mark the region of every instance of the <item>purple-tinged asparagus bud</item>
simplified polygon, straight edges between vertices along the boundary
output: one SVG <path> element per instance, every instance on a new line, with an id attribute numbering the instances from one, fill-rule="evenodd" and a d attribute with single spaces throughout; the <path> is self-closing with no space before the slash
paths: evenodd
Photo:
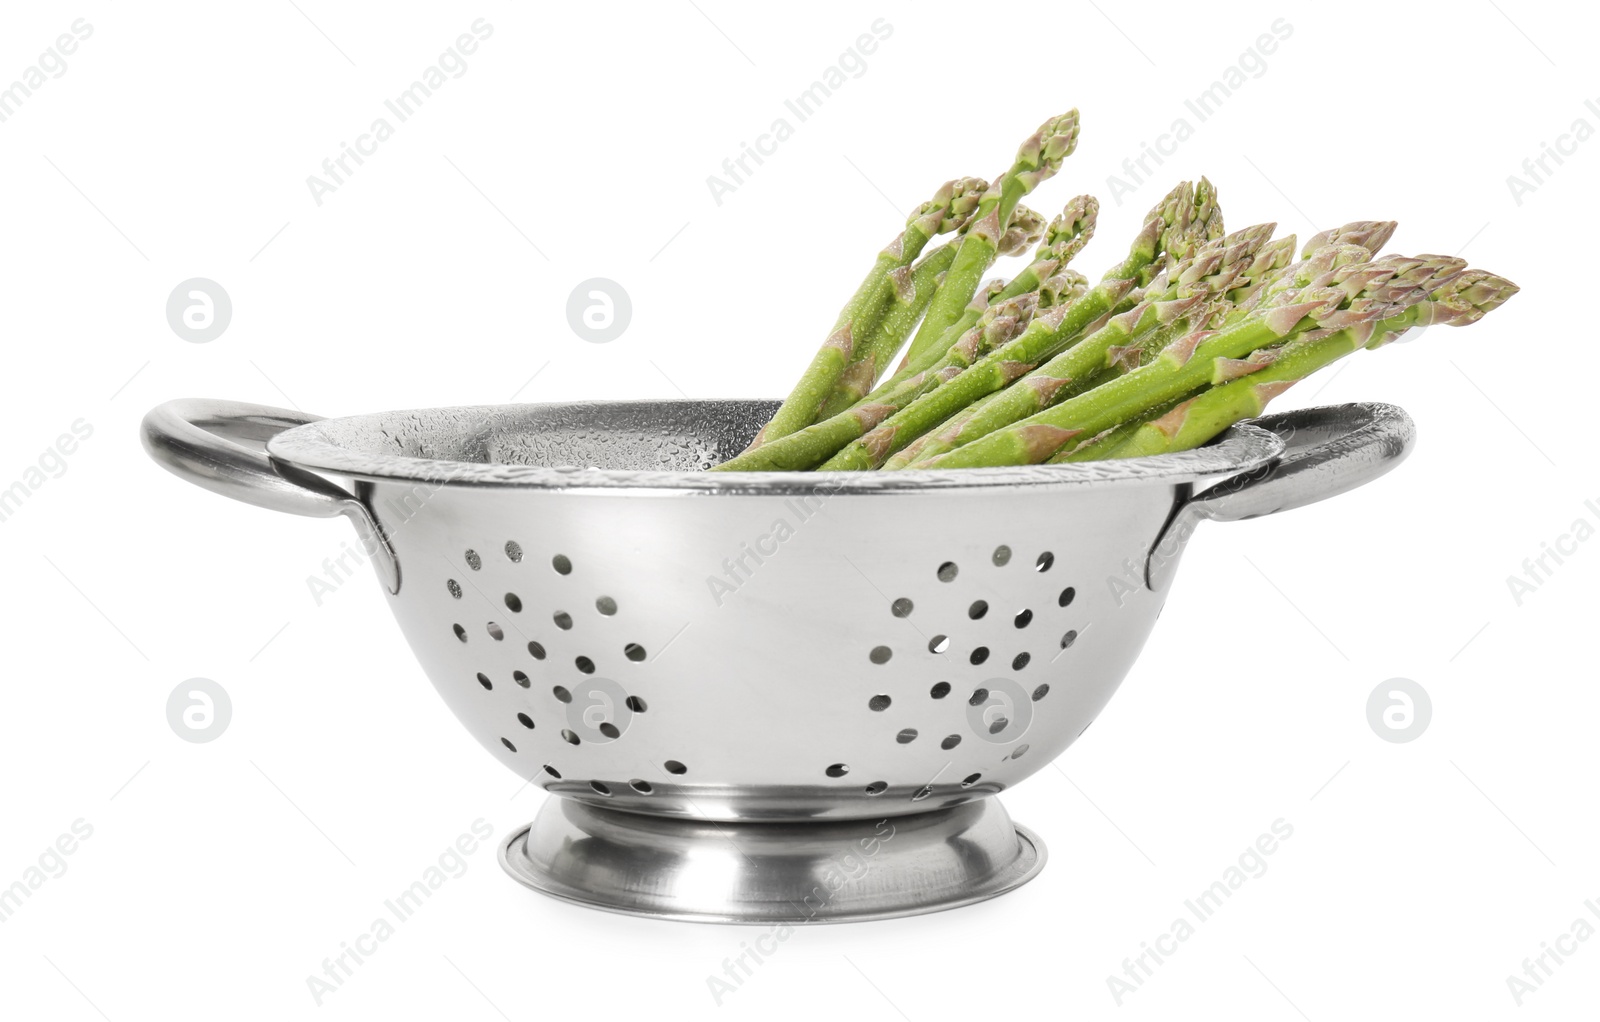
<path id="1" fill-rule="evenodd" d="M 1041 282 L 1038 294 L 1040 307 L 1050 307 L 1068 304 L 1080 298 L 1089 289 L 1089 282 L 1081 273 L 1068 269 L 1063 269 Z"/>
<path id="2" fill-rule="evenodd" d="M 1010 172 L 1026 191 L 1031 191 L 1058 171 L 1062 163 L 1076 148 L 1080 126 L 1079 111 L 1075 108 L 1063 114 L 1048 119 L 1030 136 L 1019 147 Z"/>
<path id="3" fill-rule="evenodd" d="M 965 177 L 945 182 L 928 201 L 924 202 L 907 217 L 906 230 L 919 231 L 926 237 L 959 230 L 965 227 L 988 188 L 988 182 L 981 178 Z M 889 247 L 892 252 L 902 239 L 898 239 Z"/>
<path id="4" fill-rule="evenodd" d="M 1024 254 L 1037 243 L 1044 234 L 1047 224 L 1043 216 L 1030 208 L 1019 204 L 1005 230 L 996 243 L 997 254 L 1005 256 L 1015 256 Z"/>
<path id="5" fill-rule="evenodd" d="M 1067 263 L 1076 256 L 1094 235 L 1100 203 L 1093 195 L 1078 195 L 1068 202 L 1061 213 L 1050 223 L 1035 255 L 1037 261 L 1051 260 L 1061 264 Z"/>
<path id="6" fill-rule="evenodd" d="M 1375 254 L 1387 243 L 1397 226 L 1396 221 L 1355 221 L 1317 234 L 1308 241 L 1302 254 L 1302 259 L 1310 259 L 1320 249 L 1330 245 L 1351 244 L 1360 246 Z"/>

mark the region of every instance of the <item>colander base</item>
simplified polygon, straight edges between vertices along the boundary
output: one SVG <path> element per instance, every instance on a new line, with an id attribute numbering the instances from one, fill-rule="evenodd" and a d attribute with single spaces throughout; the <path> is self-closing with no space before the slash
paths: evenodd
<path id="1" fill-rule="evenodd" d="M 642 815 L 550 797 L 532 824 L 513 833 L 501 847 L 500 864 L 519 882 L 551 897 L 607 911 L 686 921 L 759 924 L 862 921 L 928 913 L 975 903 L 1010 891 L 1032 879 L 1046 863 L 1046 848 L 1030 831 L 1015 825 L 997 799 L 989 797 L 956 807 L 878 820 L 763 823 L 720 822 Z"/>

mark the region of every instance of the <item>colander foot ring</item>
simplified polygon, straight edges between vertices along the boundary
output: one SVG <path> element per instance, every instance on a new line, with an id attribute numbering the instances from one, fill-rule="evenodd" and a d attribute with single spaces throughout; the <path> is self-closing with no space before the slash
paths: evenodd
<path id="1" fill-rule="evenodd" d="M 1031 880 L 1046 863 L 1046 848 L 1033 833 L 1014 824 L 997 799 L 989 797 L 954 807 L 879 819 L 796 822 L 710 821 L 642 815 L 551 796 L 533 823 L 513 833 L 500 848 L 500 864 L 518 882 L 557 899 L 607 911 L 687 921 L 770 925 L 871 920 L 921 914 L 967 905 L 1003 894 Z"/>

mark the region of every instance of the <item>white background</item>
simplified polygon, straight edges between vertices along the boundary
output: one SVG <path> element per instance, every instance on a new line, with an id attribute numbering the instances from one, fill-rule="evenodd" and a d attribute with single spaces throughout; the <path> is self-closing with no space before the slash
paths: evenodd
<path id="1" fill-rule="evenodd" d="M 1600 899 L 1593 629 L 1600 542 L 1587 542 L 1518 606 L 1505 581 L 1600 502 L 1593 442 L 1592 214 L 1600 141 L 1587 141 L 1518 205 L 1505 180 L 1600 98 L 1579 7 L 1463 5 L 1159 4 L 549 4 L 118 4 L 9 4 L 0 27 L 0 84 L 11 81 L 82 16 L 94 34 L 0 126 L 0 331 L 6 354 L 0 487 L 11 484 L 79 417 L 94 434 L 0 529 L 6 663 L 0 706 L 0 885 L 10 885 L 80 817 L 94 832 L 0 930 L 0 1012 L 9 1018 L 654 1017 L 804 1018 L 1113 1017 L 1572 1019 L 1600 997 L 1600 939 L 1587 941 L 1518 1010 L 1505 981 Z M 396 407 L 581 397 L 776 396 L 785 391 L 878 248 L 940 179 L 996 172 L 1034 124 L 1074 104 L 1084 111 L 1080 151 L 1030 202 L 1049 213 L 1079 190 L 1105 202 L 1086 272 L 1114 261 L 1146 208 L 1179 177 L 1211 176 L 1233 228 L 1271 218 L 1300 235 L 1360 217 L 1400 219 L 1394 250 L 1460 252 L 1524 288 L 1485 324 L 1366 354 L 1286 395 L 1281 406 L 1380 399 L 1405 405 L 1422 431 L 1411 461 L 1367 488 L 1282 517 L 1201 529 L 1151 644 L 1107 713 L 1072 751 L 1005 799 L 1052 849 L 1045 872 L 1026 889 L 978 907 L 907 921 L 802 930 L 718 1009 L 705 983 L 753 932 L 612 917 L 539 898 L 502 876 L 489 845 L 319 1009 L 305 983 L 479 817 L 501 838 L 536 813 L 540 797 L 476 748 L 422 678 L 369 577 L 313 603 L 305 581 L 351 537 L 343 524 L 273 515 L 184 486 L 144 458 L 135 431 L 144 410 L 174 396 L 231 397 L 334 415 Z M 1119 1009 L 1105 982 L 1280 817 L 1294 837 Z M 480 16 L 495 29 L 467 65 L 319 207 L 305 183 Z M 717 206 L 704 183 L 881 16 L 894 34 L 746 183 Z M 585 344 L 566 325 L 567 293 L 594 275 L 619 280 L 633 297 L 634 321 L 614 344 Z M 169 691 L 195 676 L 215 679 L 232 696 L 232 727 L 209 745 L 180 742 L 164 716 Z M 194 275 L 218 280 L 233 297 L 232 325 L 208 345 L 178 338 L 163 314 L 172 287 Z M 1380 741 L 1365 719 L 1368 693 L 1392 677 L 1413 678 L 1432 695 L 1433 724 L 1409 745 Z M 1184 108 L 1281 17 L 1294 33 L 1205 124 Z M 1106 178 L 1182 115 L 1196 130 L 1154 180 L 1117 204 Z"/>

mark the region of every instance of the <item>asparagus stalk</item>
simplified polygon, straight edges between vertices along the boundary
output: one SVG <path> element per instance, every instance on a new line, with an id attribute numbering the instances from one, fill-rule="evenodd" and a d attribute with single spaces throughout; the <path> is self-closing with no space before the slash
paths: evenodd
<path id="1" fill-rule="evenodd" d="M 978 399 L 1002 389 L 1063 349 L 1101 320 L 1130 306 L 1121 305 L 1139 278 L 1167 247 L 1193 229 L 1194 193 L 1191 183 L 1182 182 L 1151 211 L 1125 258 L 1108 272 L 1102 282 L 1071 303 L 1041 312 L 1021 335 L 991 352 L 971 368 L 916 398 L 862 437 L 845 446 L 819 467 L 824 470 L 860 471 L 877 468 L 899 450 Z"/>
<path id="2" fill-rule="evenodd" d="M 882 466 L 886 471 L 898 467 L 922 467 L 918 462 L 926 461 L 1054 405 L 1084 387 L 1074 384 L 1090 378 L 1129 341 L 1128 347 L 1138 347 L 1146 335 L 1170 339 L 1197 326 L 1205 296 L 1196 296 L 1178 301 L 1144 302 L 1123 314 L 1113 317 L 1107 324 L 1010 385 L 973 404 L 900 452 L 906 454 L 917 448 L 911 459 L 889 460 Z"/>
<path id="3" fill-rule="evenodd" d="M 1179 398 L 1165 402 L 1148 411 L 1138 418 L 1118 425 L 1077 443 L 1068 445 L 1047 460 L 1046 464 L 1059 464 L 1101 459 L 1115 456 L 1110 453 L 1121 443 L 1146 423 L 1169 412 L 1193 395 L 1187 394 Z"/>
<path id="4" fill-rule="evenodd" d="M 925 349 L 914 363 L 909 350 L 896 373 L 879 386 L 880 391 L 894 386 L 907 377 L 934 367 L 950 348 L 975 324 L 989 302 L 1002 302 L 1038 289 L 1042 283 L 1058 273 L 1077 255 L 1093 236 L 1099 209 L 1099 202 L 1091 195 L 1079 195 L 1068 202 L 1061 213 L 1049 225 L 1031 263 L 997 294 L 991 295 L 986 302 L 973 299 L 956 322 L 947 327 L 937 342 Z"/>
<path id="5" fill-rule="evenodd" d="M 904 267 L 889 274 L 893 284 L 894 298 L 887 313 L 881 318 L 864 343 L 857 345 L 857 356 L 837 381 L 814 419 L 824 420 L 857 404 L 873 387 L 884 366 L 888 364 L 924 313 L 938 285 L 927 288 L 913 288 Z M 1019 255 L 1039 241 L 1048 226 L 1041 215 L 1025 206 L 1018 206 L 1000 242 L 1001 255 Z M 951 246 L 946 246 L 952 253 L 938 272 L 947 273 L 957 250 Z"/>
<path id="6" fill-rule="evenodd" d="M 858 354 L 858 339 L 868 335 L 884 312 L 893 291 L 904 283 L 902 271 L 908 271 L 933 236 L 966 228 L 990 186 L 979 178 L 963 178 L 947 182 L 909 217 L 903 230 L 879 255 L 875 265 L 842 310 L 833 329 L 786 400 L 756 438 L 753 447 L 788 434 L 812 422 L 824 400 Z"/>
<path id="7" fill-rule="evenodd" d="M 1169 345 L 1151 364 L 920 465 L 929 469 L 1037 463 L 1055 455 L 1073 437 L 1100 433 L 1204 384 L 1224 382 L 1252 352 L 1313 331 L 1350 329 L 1399 313 L 1405 306 L 1427 298 L 1427 290 L 1386 286 L 1395 270 L 1369 262 L 1339 264 L 1337 259 L 1322 252 L 1289 275 L 1305 282 L 1299 289 L 1281 291 L 1273 300 L 1241 321 L 1219 331 L 1193 333 Z"/>
<path id="8" fill-rule="evenodd" d="M 956 261 L 932 302 L 923 322 L 911 344 L 908 360 L 913 363 L 929 351 L 940 352 L 939 342 L 945 330 L 960 319 L 980 280 L 998 254 L 1000 241 L 1020 200 L 1042 182 L 1055 174 L 1077 145 L 1080 116 L 1075 108 L 1062 115 L 1050 118 L 1020 145 L 1012 165 L 992 183 L 979 205 L 974 222 L 963 237 Z"/>
<path id="9" fill-rule="evenodd" d="M 947 359 L 938 366 L 909 377 L 885 394 L 758 448 L 753 448 L 711 469 L 715 471 L 795 471 L 815 469 L 834 452 L 873 429 L 888 416 L 959 373 L 993 347 L 1006 341 L 1027 327 L 1037 309 L 1038 297 L 1029 293 L 989 306 L 975 326 L 952 348 Z"/>
<path id="10" fill-rule="evenodd" d="M 976 407 L 953 417 L 932 434 L 915 441 L 916 454 L 892 459 L 883 468 L 905 467 L 939 455 L 1049 407 L 1084 390 L 1104 376 L 1102 370 L 1123 371 L 1138 367 L 1147 348 L 1150 354 L 1207 321 L 1215 310 L 1215 296 L 1228 290 L 1271 237 L 1275 224 L 1263 224 L 1195 246 L 1192 235 L 1183 240 L 1192 254 L 1159 273 L 1144 293 L 1144 300 L 1011 385 L 979 401 Z M 1208 197 L 1205 214 L 1194 222 L 1209 231 L 1221 217 L 1212 215 L 1215 203 Z"/>
<path id="11" fill-rule="evenodd" d="M 1261 415 L 1270 401 L 1308 375 L 1361 348 L 1383 346 L 1413 327 L 1433 325 L 1461 326 L 1475 322 L 1516 294 L 1518 287 L 1503 278 L 1484 271 L 1459 272 L 1458 259 L 1425 256 L 1418 260 L 1429 278 L 1445 280 L 1429 294 L 1429 300 L 1419 302 L 1390 317 L 1318 336 L 1308 335 L 1283 346 L 1269 358 L 1260 358 L 1260 370 L 1203 392 L 1129 432 L 1116 443 L 1098 449 L 1093 456 L 1107 458 L 1137 457 L 1190 449 L 1207 442 L 1234 423 Z"/>

